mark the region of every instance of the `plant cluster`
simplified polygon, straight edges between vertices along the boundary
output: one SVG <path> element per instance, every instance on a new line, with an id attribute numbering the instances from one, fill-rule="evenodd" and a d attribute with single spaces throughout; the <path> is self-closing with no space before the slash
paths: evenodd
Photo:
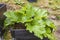
<path id="1" fill-rule="evenodd" d="M 51 40 L 54 40 L 53 33 L 50 31 L 54 31 L 50 29 L 55 29 L 56 28 L 54 24 L 51 20 L 48 19 L 48 14 L 47 10 L 38 8 L 39 7 L 33 7 L 32 5 L 28 4 L 27 4 L 20 9 L 21 10 L 12 11 L 8 11 L 3 14 L 6 16 L 6 17 L 4 25 L 5 25 L 5 29 L 7 27 L 9 27 L 9 25 L 14 25 L 16 23 L 23 23 L 24 24 L 25 23 L 26 30 L 30 30 L 28 31 L 35 34 L 34 35 L 42 39 L 44 38 L 42 37 L 47 37 Z"/>

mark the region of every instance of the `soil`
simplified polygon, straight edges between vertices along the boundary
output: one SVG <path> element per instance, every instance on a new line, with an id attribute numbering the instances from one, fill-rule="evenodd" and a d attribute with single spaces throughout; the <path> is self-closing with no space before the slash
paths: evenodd
<path id="1" fill-rule="evenodd" d="M 25 24 L 21 23 L 15 23 L 14 25 L 14 29 L 25 29 Z"/>

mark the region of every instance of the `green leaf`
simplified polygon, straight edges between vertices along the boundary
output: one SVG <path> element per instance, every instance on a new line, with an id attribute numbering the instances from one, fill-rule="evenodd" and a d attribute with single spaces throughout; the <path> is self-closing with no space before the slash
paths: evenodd
<path id="1" fill-rule="evenodd" d="M 56 29 L 55 25 L 54 24 L 51 20 L 46 20 L 46 22 L 47 26 L 51 28 Z"/>
<path id="2" fill-rule="evenodd" d="M 15 23 L 13 22 L 9 19 L 7 17 L 4 23 L 5 28 L 6 27 L 13 24 Z"/>
<path id="3" fill-rule="evenodd" d="M 10 19 L 12 21 L 17 21 L 17 18 L 14 12 L 12 11 L 8 11 L 5 13 L 3 14 Z"/>
<path id="4" fill-rule="evenodd" d="M 46 33 L 51 33 L 51 28 L 46 27 Z"/>

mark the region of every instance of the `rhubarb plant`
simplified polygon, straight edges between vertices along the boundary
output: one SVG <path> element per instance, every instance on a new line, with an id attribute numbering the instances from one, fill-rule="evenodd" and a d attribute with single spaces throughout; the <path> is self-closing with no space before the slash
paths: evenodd
<path id="1" fill-rule="evenodd" d="M 47 10 L 38 8 L 39 7 L 35 7 L 30 4 L 27 4 L 20 9 L 21 10 L 9 11 L 5 12 L 4 14 L 6 17 L 4 24 L 4 28 L 6 28 L 10 26 L 10 25 L 14 25 L 16 23 L 23 23 L 24 24 L 25 23 L 26 30 L 30 30 L 28 31 L 35 34 L 34 35 L 41 39 L 43 39 L 43 37 L 47 37 L 51 40 L 55 40 L 54 36 L 52 31 L 54 31 L 50 29 L 56 29 L 55 25 L 54 24 L 51 20 L 48 19 L 48 14 Z"/>

